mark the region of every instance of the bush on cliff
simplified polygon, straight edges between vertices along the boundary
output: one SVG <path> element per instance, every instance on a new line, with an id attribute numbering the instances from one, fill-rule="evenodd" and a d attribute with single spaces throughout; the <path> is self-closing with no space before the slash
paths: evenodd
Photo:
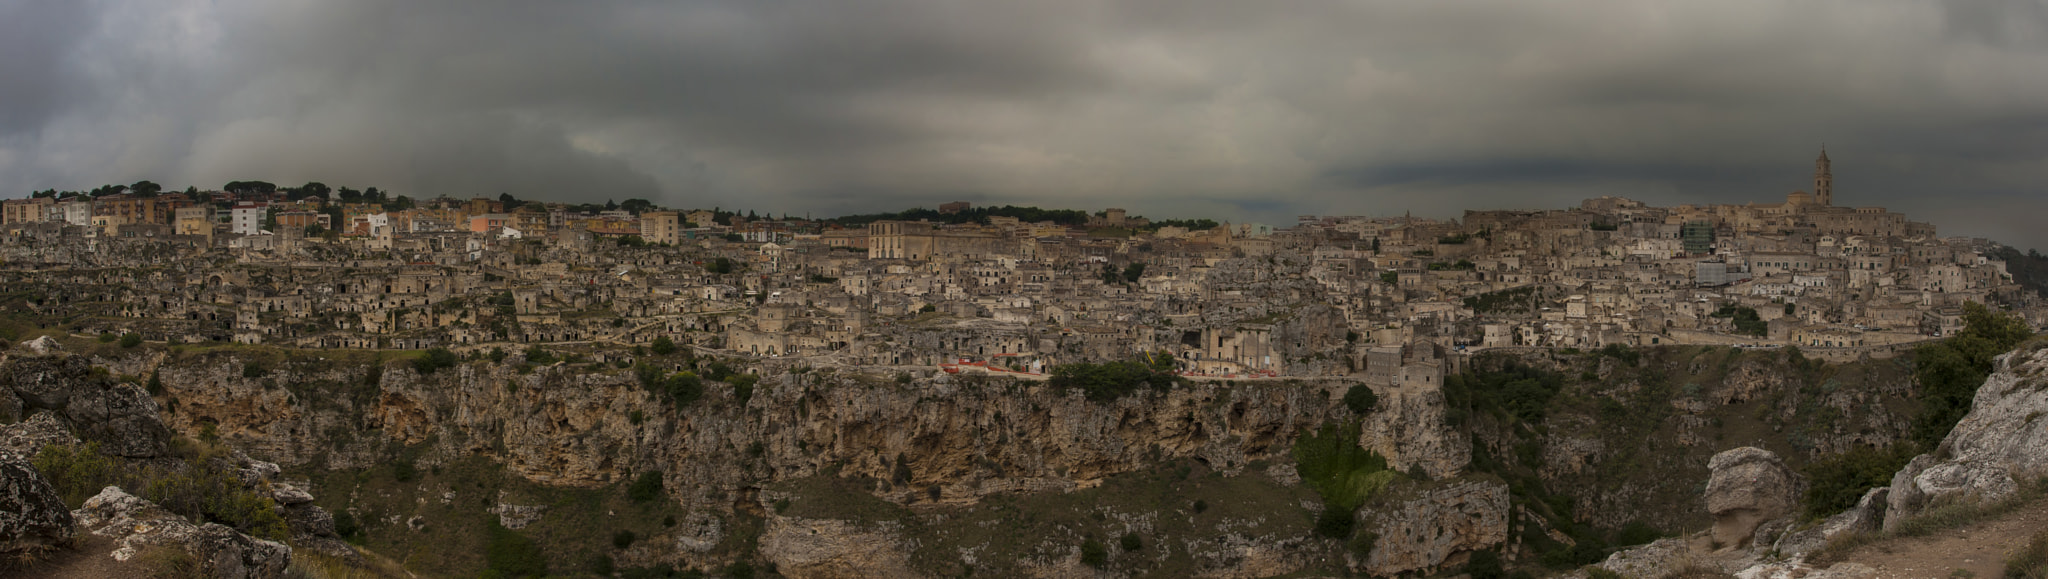
<path id="1" fill-rule="evenodd" d="M 1934 448 L 1969 411 L 1977 389 L 1991 373 L 1994 358 L 2014 348 L 2033 334 L 2026 323 L 2014 316 L 1993 311 L 1971 301 L 1964 307 L 1965 329 L 1948 339 L 1918 348 L 1915 355 L 1915 376 L 1922 386 L 1920 414 L 1914 419 L 1913 440 L 1926 448 Z"/>
<path id="2" fill-rule="evenodd" d="M 1343 404 L 1354 413 L 1362 416 L 1371 413 L 1377 408 L 1378 398 L 1376 394 L 1368 385 L 1358 384 L 1349 388 L 1343 397 Z"/>
<path id="3" fill-rule="evenodd" d="M 1854 507 L 1863 494 L 1870 489 L 1889 485 L 1894 474 L 1920 452 L 1916 445 L 1906 441 L 1889 449 L 1861 447 L 1810 463 L 1805 470 L 1810 483 L 1804 498 L 1806 517 L 1813 519 L 1829 516 Z"/>
<path id="4" fill-rule="evenodd" d="M 1166 389 L 1185 380 L 1174 373 L 1175 359 L 1169 354 L 1149 354 L 1135 359 L 1100 363 L 1073 363 L 1054 366 L 1049 382 L 1054 387 L 1081 389 L 1090 401 L 1105 402 L 1117 399 L 1135 392 L 1142 387 Z"/>
<path id="5" fill-rule="evenodd" d="M 656 470 L 649 470 L 641 473 L 629 487 L 628 492 L 629 498 L 635 502 L 649 502 L 659 498 L 663 488 L 663 472 Z"/>
<path id="6" fill-rule="evenodd" d="M 107 486 L 116 486 L 195 522 L 217 522 L 256 537 L 284 540 L 290 532 L 268 495 L 244 487 L 223 448 L 199 444 L 180 445 L 190 451 L 183 462 L 159 463 L 130 462 L 103 454 L 97 441 L 80 445 L 58 444 L 45 446 L 32 461 L 36 469 L 51 482 L 68 506 L 75 508 Z"/>
<path id="7" fill-rule="evenodd" d="M 460 360 L 453 352 L 444 348 L 434 348 L 424 351 L 421 356 L 412 361 L 415 370 L 422 375 L 431 374 L 440 369 L 452 367 L 458 364 Z"/>

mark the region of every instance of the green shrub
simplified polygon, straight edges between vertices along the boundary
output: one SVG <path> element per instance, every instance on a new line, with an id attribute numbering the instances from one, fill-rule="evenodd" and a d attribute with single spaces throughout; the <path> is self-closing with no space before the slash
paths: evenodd
<path id="1" fill-rule="evenodd" d="M 444 348 L 433 348 L 425 351 L 420 357 L 412 361 L 413 367 L 421 374 L 431 374 L 440 369 L 456 366 L 460 359 L 451 351 Z"/>
<path id="2" fill-rule="evenodd" d="M 551 364 L 557 361 L 557 357 L 551 352 L 545 349 L 538 345 L 529 347 L 523 354 L 528 363 L 536 365 L 544 365 Z"/>
<path id="3" fill-rule="evenodd" d="M 677 352 L 677 346 L 673 340 L 667 336 L 659 336 L 653 342 L 650 350 L 653 354 L 666 356 Z"/>
<path id="4" fill-rule="evenodd" d="M 1099 569 L 1104 567 L 1107 563 L 1107 550 L 1105 545 L 1093 539 L 1083 540 L 1080 548 L 1080 559 L 1083 564 Z"/>
<path id="5" fill-rule="evenodd" d="M 119 345 L 123 348 L 133 348 L 139 346 L 143 340 L 139 334 L 133 332 L 122 335 L 119 341 Z"/>
<path id="6" fill-rule="evenodd" d="M 52 444 L 42 448 L 31 463 L 53 486 L 69 508 L 75 509 L 82 505 L 83 501 L 116 481 L 117 468 L 113 460 L 100 452 L 99 442 L 90 442 L 82 446 Z"/>
<path id="7" fill-rule="evenodd" d="M 1625 579 L 1622 575 L 1616 572 L 1599 567 L 1585 567 L 1588 579 Z"/>
<path id="8" fill-rule="evenodd" d="M 1198 499 L 1193 503 L 1192 508 L 1193 512 L 1197 514 L 1204 513 L 1208 506 L 1205 500 Z"/>
<path id="9" fill-rule="evenodd" d="M 1371 496 L 1399 477 L 1398 473 L 1389 470 L 1384 457 L 1358 446 L 1359 426 L 1354 423 L 1343 426 L 1325 425 L 1316 433 L 1305 434 L 1297 439 L 1293 449 L 1298 471 L 1304 483 L 1322 495 L 1326 503 L 1338 509 L 1351 510 L 1361 505 Z"/>
<path id="10" fill-rule="evenodd" d="M 759 378 L 758 376 L 751 374 L 743 374 L 730 377 L 730 382 L 733 387 L 734 397 L 737 404 L 744 406 L 750 399 Z"/>
<path id="11" fill-rule="evenodd" d="M 251 361 L 243 364 L 241 373 L 244 378 L 257 378 L 262 376 L 267 373 L 267 369 L 258 362 Z"/>
<path id="12" fill-rule="evenodd" d="M 1884 450 L 1867 447 L 1860 447 L 1810 463 L 1804 471 L 1810 483 L 1804 498 L 1805 514 L 1808 518 L 1816 519 L 1842 512 L 1854 507 L 1863 494 L 1870 489 L 1889 485 L 1894 474 L 1919 452 L 1912 443 L 1902 443 Z"/>
<path id="13" fill-rule="evenodd" d="M 336 535 L 352 543 L 360 543 L 363 538 L 363 531 L 354 516 L 345 510 L 335 510 L 333 514 Z"/>
<path id="14" fill-rule="evenodd" d="M 1921 386 L 1921 409 L 1913 422 L 1913 439 L 1924 448 L 1935 448 L 1970 409 L 1976 390 L 1991 372 L 1993 359 L 2018 345 L 2032 335 L 2025 322 L 2014 316 L 1995 312 L 1977 303 L 1965 303 L 1965 329 L 1949 339 L 1917 348 L 1915 355 L 1915 376 Z"/>
<path id="15" fill-rule="evenodd" d="M 702 380 L 692 372 L 684 371 L 671 376 L 666 382 L 665 389 L 675 406 L 679 408 L 686 407 L 702 397 L 703 391 Z"/>
<path id="16" fill-rule="evenodd" d="M 612 540 L 614 547 L 620 549 L 625 549 L 631 546 L 637 539 L 636 534 L 630 530 L 621 530 L 614 533 Z"/>
<path id="17" fill-rule="evenodd" d="M 97 442 L 80 445 L 47 445 L 32 460 L 33 466 L 48 479 L 68 506 L 75 507 L 107 486 L 116 486 L 196 522 L 218 522 L 257 537 L 282 540 L 288 536 L 288 530 L 274 502 L 267 495 L 243 487 L 232 465 L 221 456 L 220 448 L 205 447 L 185 464 L 130 463 L 102 454 Z"/>
<path id="18" fill-rule="evenodd" d="M 1355 527 L 1355 507 L 1345 507 L 1332 504 L 1326 506 L 1318 515 L 1314 524 L 1314 531 L 1319 535 L 1335 539 L 1346 539 L 1350 537 Z"/>
<path id="19" fill-rule="evenodd" d="M 1175 360 L 1172 355 L 1164 353 L 1148 353 L 1136 359 L 1101 363 L 1075 363 L 1058 365 L 1053 368 L 1048 383 L 1057 388 L 1079 388 L 1090 401 L 1105 402 L 1127 396 L 1142 387 L 1164 390 L 1186 380 L 1174 373 Z"/>
<path id="20" fill-rule="evenodd" d="M 593 555 L 585 565 L 585 570 L 600 577 L 610 577 L 616 570 L 614 559 L 609 555 L 600 553 Z"/>
<path id="21" fill-rule="evenodd" d="M 418 475 L 416 466 L 409 461 L 399 460 L 392 463 L 394 479 L 399 482 L 409 482 L 417 478 Z"/>
<path id="22" fill-rule="evenodd" d="M 660 497 L 663 489 L 663 473 L 658 470 L 650 470 L 642 473 L 628 487 L 628 497 L 635 502 L 648 502 Z"/>
<path id="23" fill-rule="evenodd" d="M 1123 552 L 1133 552 L 1141 550 L 1143 546 L 1142 538 L 1135 532 L 1128 532 L 1119 538 L 1119 545 Z"/>
<path id="24" fill-rule="evenodd" d="M 1343 397 L 1343 404 L 1354 413 L 1362 416 L 1370 413 L 1376 409 L 1378 401 L 1377 395 L 1368 385 L 1358 384 L 1349 388 Z"/>
<path id="25" fill-rule="evenodd" d="M 111 343 L 119 339 L 119 336 L 110 332 L 102 332 L 97 337 L 97 341 L 101 343 Z"/>

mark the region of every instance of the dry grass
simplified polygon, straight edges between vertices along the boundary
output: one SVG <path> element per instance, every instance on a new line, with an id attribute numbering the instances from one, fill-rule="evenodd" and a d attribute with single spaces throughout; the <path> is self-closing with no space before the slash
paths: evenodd
<path id="1" fill-rule="evenodd" d="M 388 561 L 380 561 L 374 558 L 365 558 L 370 567 L 358 567 L 350 565 L 346 561 L 307 549 L 294 551 L 292 563 L 285 573 L 286 579 L 381 579 L 402 578 L 410 576 L 401 569 Z M 381 569 L 379 563 L 385 563 Z"/>
<path id="2" fill-rule="evenodd" d="M 1809 561 L 1820 567 L 1843 561 L 1848 554 L 1861 547 L 1901 538 L 1927 536 L 2003 516 L 2037 500 L 2048 497 L 2048 475 L 2021 484 L 2019 491 L 2003 499 L 1986 502 L 1965 499 L 1942 504 L 1903 521 L 1892 530 L 1875 533 L 1845 533 L 1834 537 L 1822 548 L 1809 557 Z"/>
<path id="3" fill-rule="evenodd" d="M 134 559 L 146 578 L 153 579 L 197 579 L 201 577 L 199 560 L 183 549 L 165 546 L 156 546 L 143 551 Z"/>
<path id="4" fill-rule="evenodd" d="M 2026 547 L 2009 555 L 2005 561 L 2003 575 L 2007 579 L 2048 579 L 2048 529 L 2035 534 Z"/>
<path id="5" fill-rule="evenodd" d="M 1670 574 L 1664 575 L 1661 579 L 1734 579 L 1735 576 L 1717 568 L 1694 564 L 1680 569 Z"/>

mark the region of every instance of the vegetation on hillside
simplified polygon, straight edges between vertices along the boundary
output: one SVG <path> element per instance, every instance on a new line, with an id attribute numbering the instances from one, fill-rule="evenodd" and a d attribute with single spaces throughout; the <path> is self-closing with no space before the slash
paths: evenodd
<path id="1" fill-rule="evenodd" d="M 1090 401 L 1103 402 L 1117 399 L 1147 387 L 1162 390 L 1186 380 L 1175 373 L 1175 357 L 1165 353 L 1149 354 L 1134 359 L 1099 363 L 1082 362 L 1058 365 L 1052 369 L 1049 384 L 1056 387 L 1081 389 Z"/>
<path id="2" fill-rule="evenodd" d="M 1360 432 L 1360 426 L 1354 422 L 1343 425 L 1327 424 L 1315 432 L 1302 434 L 1293 445 L 1293 454 L 1297 462 L 1297 471 L 1304 484 L 1317 491 L 1324 498 L 1324 510 L 1316 517 L 1315 532 L 1328 537 L 1342 540 L 1352 538 L 1357 509 L 1373 496 L 1401 478 L 1399 474 L 1389 469 L 1386 460 L 1378 454 L 1360 447 L 1357 443 Z"/>
<path id="3" fill-rule="evenodd" d="M 103 454 L 98 443 L 45 445 L 31 463 L 53 486 L 68 507 L 75 508 L 107 486 L 117 486 L 133 495 L 150 501 L 197 524 L 208 522 L 221 523 L 253 536 L 282 541 L 290 534 L 272 499 L 267 494 L 243 487 L 226 449 L 210 443 L 179 439 L 173 449 L 179 460 L 169 462 L 128 460 Z"/>
<path id="4" fill-rule="evenodd" d="M 1928 448 L 1938 444 L 1969 410 L 1977 389 L 1992 371 L 1994 357 L 2011 350 L 2033 334 L 2026 323 L 2014 316 L 1993 311 L 1973 302 L 1964 305 L 1966 328 L 1953 337 L 1917 349 L 1915 376 L 1921 385 L 1920 412 L 1914 422 L 1913 440 Z"/>

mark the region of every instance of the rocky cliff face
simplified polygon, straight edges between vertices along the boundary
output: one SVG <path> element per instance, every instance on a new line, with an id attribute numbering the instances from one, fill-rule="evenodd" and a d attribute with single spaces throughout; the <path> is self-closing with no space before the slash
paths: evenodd
<path id="1" fill-rule="evenodd" d="M 1752 447 L 1741 447 L 1716 454 L 1708 463 L 1711 474 L 1704 495 L 1707 511 L 1714 519 L 1712 534 L 1714 543 L 1732 548 L 1744 546 L 1750 541 L 1759 525 L 1792 513 L 1796 510 L 1806 486 L 1803 477 L 1786 466 L 1780 457 L 1768 451 Z"/>
<path id="2" fill-rule="evenodd" d="M 742 401 L 728 385 L 708 383 L 705 399 L 678 410 L 643 389 L 624 371 L 593 372 L 559 365 L 522 375 L 505 366 L 475 363 L 424 376 L 397 365 L 366 377 L 361 370 L 282 367 L 265 376 L 243 378 L 239 358 L 167 363 L 159 372 L 168 396 L 179 404 L 171 423 L 189 431 L 206 422 L 254 456 L 288 465 L 314 463 L 330 468 L 362 468 L 386 458 L 390 443 L 430 445 L 427 464 L 473 452 L 494 456 L 518 476 L 550 485 L 595 486 L 620 481 L 640 471 L 661 470 L 671 488 L 690 489 L 682 500 L 702 508 L 729 509 L 724 497 L 765 481 L 811 476 L 830 465 L 842 476 L 864 476 L 893 482 L 880 496 L 901 503 L 927 501 L 934 486 L 942 503 L 971 503 L 988 494 L 1086 487 L 1107 476 L 1178 458 L 1191 458 L 1220 471 L 1235 472 L 1251 461 L 1285 456 L 1297 432 L 1349 414 L 1334 402 L 1348 382 L 1197 384 L 1100 403 L 1042 383 L 948 376 L 906 384 L 827 372 L 770 376 Z M 1399 469 L 1417 465 L 1435 476 L 1454 476 L 1469 459 L 1469 442 L 1443 425 L 1441 393 L 1387 391 L 1383 411 L 1367 417 L 1361 443 L 1384 454 Z M 265 386 L 266 381 L 304 386 Z"/>
<path id="3" fill-rule="evenodd" d="M 19 553 L 40 551 L 55 548 L 71 535 L 74 521 L 51 484 L 25 461 L 10 457 L 0 457 L 0 556 L 8 556 Z"/>
<path id="4" fill-rule="evenodd" d="M 1966 497 L 1987 501 L 2001 499 L 2017 491 L 2021 482 L 2048 474 L 2048 344 L 2035 341 L 1997 359 L 1994 372 L 1977 391 L 1970 410 L 1932 454 L 1917 457 L 1895 475 L 1890 488 L 1885 528 L 1895 528 L 1900 522 L 1944 500 Z"/>
<path id="5" fill-rule="evenodd" d="M 107 377 L 105 369 L 94 371 L 92 360 L 79 356 L 13 356 L 0 363 L 7 370 L 0 373 L 0 402 L 15 412 L 13 420 L 44 410 L 56 411 L 80 438 L 101 443 L 103 451 L 112 455 L 133 458 L 157 457 L 166 454 L 170 435 L 152 398 L 135 384 L 117 383 Z"/>
<path id="6" fill-rule="evenodd" d="M 1510 507 L 1508 486 L 1497 479 L 1478 479 L 1453 482 L 1423 490 L 1411 496 L 1400 497 L 1361 513 L 1360 517 L 1375 521 L 1368 526 L 1380 540 L 1360 569 L 1376 576 L 1392 576 L 1409 572 L 1435 570 L 1455 555 L 1499 546 L 1507 540 Z"/>
<path id="7" fill-rule="evenodd" d="M 82 507 L 73 513 L 82 529 L 93 535 L 113 540 L 117 546 L 113 554 L 115 560 L 128 561 L 150 547 L 178 548 L 196 556 L 198 576 L 220 579 L 264 579 L 282 577 L 291 560 L 292 548 L 281 543 L 252 538 L 215 523 L 195 524 L 154 504 L 113 487 L 108 487 L 100 493 L 86 500 Z"/>

